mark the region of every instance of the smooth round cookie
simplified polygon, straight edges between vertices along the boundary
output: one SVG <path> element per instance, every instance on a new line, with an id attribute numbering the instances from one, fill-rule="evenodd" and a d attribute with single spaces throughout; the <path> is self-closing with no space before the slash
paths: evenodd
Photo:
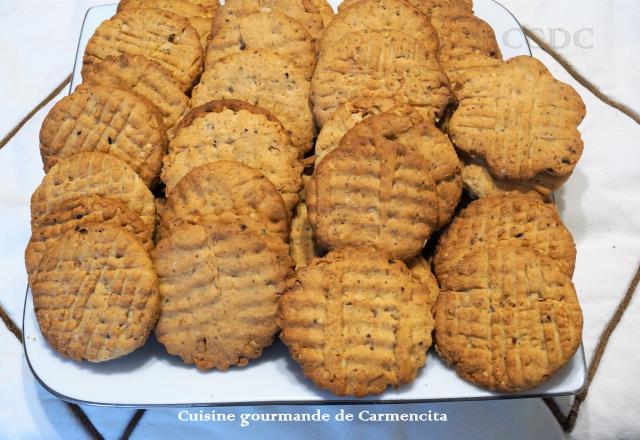
<path id="1" fill-rule="evenodd" d="M 112 156 L 96 152 L 86 152 L 77 154 L 61 160 L 51 168 L 31 197 L 31 221 L 32 231 L 39 227 L 42 217 L 51 212 L 58 210 L 60 205 L 72 198 L 94 195 L 117 200 L 122 202 L 133 212 L 138 215 L 149 230 L 153 232 L 155 227 L 156 215 L 153 195 L 139 176 L 124 162 Z"/>
<path id="2" fill-rule="evenodd" d="M 269 346 L 278 330 L 277 319 L 279 297 L 286 289 L 290 268 L 268 246 L 265 240 L 249 231 L 222 226 L 207 228 L 199 226 L 182 226 L 159 242 L 153 254 L 155 268 L 158 274 L 159 287 L 162 298 L 160 316 L 155 330 L 158 341 L 163 344 L 170 354 L 179 355 L 186 364 L 194 364 L 201 370 L 216 369 L 225 370 L 232 366 L 244 366 L 252 359 L 259 357 L 265 347 Z"/>
<path id="3" fill-rule="evenodd" d="M 286 133 L 280 123 L 270 112 L 242 101 L 232 100 L 220 100 L 211 102 L 195 109 L 182 121 L 175 135 L 170 141 L 169 153 L 164 159 L 164 166 L 161 177 L 169 192 L 193 167 L 220 160 L 230 160 L 237 161 L 256 169 L 266 176 L 276 187 L 289 209 L 293 208 L 298 201 L 302 183 L 301 177 L 302 166 L 298 160 L 298 153 L 290 144 Z"/>
<path id="4" fill-rule="evenodd" d="M 370 249 L 362 248 L 329 253 L 323 258 L 318 258 L 297 272 L 297 283 L 286 292 L 280 300 L 280 312 L 281 339 L 288 347 L 291 355 L 300 365 L 303 371 L 317 386 L 327 389 L 336 395 L 363 396 L 382 393 L 389 385 L 399 387 L 414 380 L 419 368 L 425 364 L 433 327 L 429 292 L 423 288 L 404 263 L 390 259 Z"/>
<path id="5" fill-rule="evenodd" d="M 289 239 L 289 212 L 275 186 L 261 173 L 255 169 L 234 161 L 218 161 L 194 168 L 177 183 L 167 194 L 167 202 L 161 216 L 161 236 L 166 236 L 175 228 L 185 224 L 200 225 L 204 226 L 211 222 L 241 224 L 261 234 L 267 233 L 280 238 L 286 243 Z"/>
<path id="6" fill-rule="evenodd" d="M 256 51 L 244 51 L 225 58 L 225 63 L 217 63 L 205 71 L 200 82 L 193 90 L 192 105 L 198 106 L 210 101 L 224 99 L 239 99 L 264 108 L 274 114 L 286 129 L 294 147 L 302 154 L 313 147 L 313 139 L 316 133 L 313 117 L 309 103 L 310 85 L 303 71 L 287 60 L 273 53 Z"/>
<path id="7" fill-rule="evenodd" d="M 393 99 L 403 104 L 411 105 L 417 109 L 427 118 L 435 120 L 441 116 L 450 99 L 449 81 L 437 62 L 434 54 L 430 54 L 421 42 L 412 35 L 397 30 L 385 31 L 372 31 L 365 34 L 351 33 L 322 52 L 311 82 L 311 99 L 316 120 L 321 128 L 338 107 L 346 102 L 364 98 L 369 99 Z"/>
<path id="8" fill-rule="evenodd" d="M 162 117 L 166 128 L 172 133 L 175 126 L 190 109 L 190 100 L 181 89 L 179 84 L 156 62 L 140 55 L 123 54 L 117 57 L 108 56 L 101 62 L 89 68 L 83 69 L 82 75 L 84 83 L 101 85 L 106 87 L 123 89 L 128 90 L 144 98 L 156 106 Z"/>
<path id="9" fill-rule="evenodd" d="M 574 287 L 569 276 L 550 258 L 532 249 L 511 243 L 501 243 L 495 246 L 478 249 L 459 260 L 453 272 L 444 280 L 439 280 L 442 290 L 438 297 L 435 316 L 435 343 L 437 351 L 444 360 L 455 368 L 460 377 L 483 387 L 503 392 L 513 392 L 532 388 L 546 381 L 571 359 L 581 342 L 583 318 Z"/>
<path id="10" fill-rule="evenodd" d="M 31 286 L 36 317 L 43 335 L 56 351 L 73 359 L 101 362 L 127 355 L 144 344 L 156 322 L 160 305 L 156 275 L 151 260 L 138 238 L 120 227 L 101 225 L 88 225 L 78 229 L 72 229 L 58 239 L 56 244 L 45 252 Z"/>
<path id="11" fill-rule="evenodd" d="M 501 243 L 530 247 L 554 260 L 570 278 L 573 273 L 576 255 L 575 245 L 571 234 L 562 222 L 553 204 L 547 204 L 536 197 L 514 194 L 507 194 L 502 196 L 495 196 L 478 199 L 472 202 L 456 216 L 446 231 L 439 239 L 434 260 L 435 272 L 441 284 L 448 275 L 456 270 L 457 262 L 466 255 L 475 253 L 477 249 Z"/>
<path id="12" fill-rule="evenodd" d="M 247 50 L 269 51 L 287 60 L 300 69 L 305 72 L 305 78 L 310 79 L 313 74 L 316 63 L 316 50 L 314 41 L 308 33 L 300 23 L 276 9 L 270 10 L 263 9 L 258 12 L 237 18 L 217 30 L 208 47 L 205 58 L 205 70 L 220 62 L 224 63 L 224 57 Z"/>
<path id="13" fill-rule="evenodd" d="M 109 154 L 127 163 L 150 187 L 156 182 L 162 166 L 162 161 L 168 142 L 164 125 L 160 114 L 151 103 L 127 91 L 94 85 L 78 87 L 71 95 L 66 96 L 56 103 L 44 119 L 39 135 L 41 155 L 46 173 L 60 160 L 81 152 L 95 151 Z"/>

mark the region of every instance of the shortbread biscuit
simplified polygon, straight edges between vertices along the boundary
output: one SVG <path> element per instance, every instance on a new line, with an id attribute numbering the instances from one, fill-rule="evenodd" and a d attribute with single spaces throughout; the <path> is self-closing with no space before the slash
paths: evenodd
<path id="1" fill-rule="evenodd" d="M 127 91 L 92 85 L 78 88 L 70 95 L 58 101 L 44 119 L 40 132 L 40 151 L 46 172 L 60 160 L 81 152 L 97 151 L 112 155 L 124 161 L 151 187 L 156 181 L 162 165 L 162 158 L 166 150 L 168 142 L 164 125 L 160 114 L 152 104 Z"/>
<path id="2" fill-rule="evenodd" d="M 185 226 L 174 230 L 170 236 L 162 239 L 153 254 L 162 300 L 160 316 L 156 328 L 156 336 L 170 354 L 179 355 L 186 364 L 195 364 L 201 370 L 215 368 L 223 371 L 234 365 L 245 366 L 250 360 L 260 356 L 264 347 L 270 346 L 278 329 L 277 320 L 277 304 L 279 296 L 285 291 L 291 268 L 279 260 L 276 254 L 271 251 L 264 240 L 250 231 L 224 227 L 208 228 L 200 226 Z"/>
<path id="3" fill-rule="evenodd" d="M 354 35 L 359 35 L 365 42 L 368 38 L 368 34 L 372 32 L 391 31 L 402 31 L 419 41 L 434 58 L 438 50 L 438 37 L 428 18 L 409 3 L 403 0 L 362 0 L 341 11 L 327 28 L 320 43 L 321 58 L 325 51 L 353 38 Z"/>
<path id="4" fill-rule="evenodd" d="M 326 0 L 228 0 L 221 8 L 215 19 L 214 28 L 214 35 L 217 29 L 221 29 L 226 25 L 234 22 L 240 18 L 261 11 L 277 10 L 287 15 L 301 24 L 313 39 L 318 40 L 322 37 L 324 28 L 331 20 L 332 11 Z"/>
<path id="5" fill-rule="evenodd" d="M 302 202 L 296 206 L 295 213 L 291 221 L 290 244 L 290 253 L 295 265 L 296 270 L 309 264 L 314 258 L 323 256 L 324 252 L 317 243 L 313 236 L 313 232 L 308 220 L 308 215 L 306 203 Z"/>
<path id="6" fill-rule="evenodd" d="M 310 221 L 319 244 L 324 248 L 333 249 L 349 246 L 373 246 L 393 258 L 407 259 L 417 255 L 430 235 L 450 219 L 461 195 L 460 164 L 453 148 L 444 134 L 417 114 L 402 116 L 384 113 L 361 121 L 343 137 L 340 146 L 325 156 L 316 169 L 306 192 Z"/>
<path id="7" fill-rule="evenodd" d="M 184 92 L 189 91 L 202 73 L 203 61 L 203 51 L 197 32 L 184 17 L 159 9 L 136 9 L 118 13 L 110 19 L 103 22 L 96 30 L 87 44 L 83 60 L 83 76 L 86 69 L 97 64 L 109 56 L 116 56 L 126 53 L 133 55 L 142 55 L 160 64 L 178 83 Z"/>
<path id="8" fill-rule="evenodd" d="M 500 67 L 479 69 L 462 83 L 456 93 L 459 104 L 449 123 L 448 129 L 451 139 L 459 149 L 484 160 L 494 176 L 516 180 L 527 180 L 543 172 L 552 176 L 565 176 L 570 175 L 583 151 L 583 143 L 577 127 L 585 115 L 585 107 L 580 97 L 572 87 L 554 79 L 543 64 L 534 58 L 520 55 L 505 62 Z"/>
<path id="9" fill-rule="evenodd" d="M 60 204 L 55 210 L 41 217 L 37 228 L 33 230 L 25 252 L 25 264 L 29 279 L 33 279 L 43 255 L 54 246 L 58 239 L 70 230 L 78 230 L 91 224 L 118 226 L 126 230 L 138 238 L 147 252 L 153 248 L 151 232 L 138 215 L 133 212 L 122 202 L 94 195 L 69 199 Z"/>
<path id="10" fill-rule="evenodd" d="M 454 10 L 465 13 L 469 15 L 473 14 L 472 7 L 472 0 L 406 0 L 422 13 L 430 16 L 441 13 L 445 13 Z M 338 7 L 338 11 L 341 13 L 344 9 L 357 2 L 362 0 L 344 0 Z"/>
<path id="11" fill-rule="evenodd" d="M 242 101 L 232 100 L 222 100 L 210 102 L 193 110 L 182 122 L 170 144 L 169 154 L 165 156 L 162 178 L 169 192 L 192 168 L 220 160 L 234 160 L 256 169 L 266 176 L 275 186 L 280 193 L 288 208 L 292 209 L 298 201 L 302 184 L 301 180 L 302 166 L 298 160 L 298 152 L 290 145 L 287 135 L 279 121 L 268 111 Z"/>
<path id="12" fill-rule="evenodd" d="M 382 393 L 389 385 L 398 387 L 414 380 L 419 368 L 425 364 L 427 352 L 431 344 L 431 334 L 433 326 L 429 292 L 423 288 L 401 261 L 392 260 L 369 249 L 363 248 L 330 253 L 298 271 L 298 281 L 280 300 L 280 312 L 281 338 L 288 347 L 293 358 L 300 364 L 305 375 L 317 385 L 337 395 L 363 396 Z"/>
<path id="13" fill-rule="evenodd" d="M 392 99 L 404 104 L 412 105 L 430 119 L 438 119 L 449 101 L 449 81 L 437 62 L 435 55 L 431 55 L 419 41 L 412 36 L 400 31 L 371 31 L 367 33 L 345 35 L 344 39 L 337 41 L 330 47 L 323 50 L 311 83 L 313 110 L 318 124 L 322 127 L 333 112 L 343 103 L 361 98 L 378 99 Z"/>
<path id="14" fill-rule="evenodd" d="M 138 175 L 124 162 L 112 156 L 103 153 L 93 152 L 84 152 L 61 160 L 51 168 L 31 197 L 31 222 L 32 230 L 36 230 L 40 226 L 41 218 L 47 214 L 57 210 L 61 204 L 73 198 L 95 195 L 120 201 L 124 203 L 131 211 L 138 215 L 152 233 L 155 227 L 156 217 L 153 195 Z"/>
<path id="15" fill-rule="evenodd" d="M 456 216 L 444 234 L 440 237 L 434 260 L 435 271 L 441 285 L 450 273 L 455 273 L 458 262 L 466 255 L 475 253 L 479 249 L 500 243 L 530 247 L 554 260 L 568 276 L 572 275 L 575 263 L 576 251 L 572 236 L 561 220 L 554 206 L 543 202 L 537 198 L 524 195 L 509 194 L 502 196 L 481 198 L 472 202 Z"/>
<path id="16" fill-rule="evenodd" d="M 260 172 L 239 162 L 229 161 L 217 161 L 193 169 L 178 182 L 167 195 L 167 202 L 161 217 L 161 228 L 163 237 L 172 230 L 181 225 L 188 224 L 205 225 L 212 222 L 244 224 L 256 232 L 272 234 L 285 242 L 289 241 L 289 213 L 282 198 L 272 183 Z"/>
<path id="17" fill-rule="evenodd" d="M 128 10 L 146 8 L 156 8 L 170 12 L 181 16 L 187 19 L 189 23 L 198 33 L 200 39 L 201 47 L 206 50 L 208 38 L 211 32 L 212 22 L 212 18 L 202 6 L 183 0 L 120 0 L 117 11 L 120 12 Z"/>
<path id="18" fill-rule="evenodd" d="M 166 128 L 172 133 L 174 127 L 189 110 L 190 106 L 190 100 L 182 91 L 179 84 L 157 63 L 140 55 L 123 54 L 117 57 L 107 57 L 99 64 L 83 70 L 82 74 L 84 83 L 104 85 L 102 86 L 129 90 L 154 104 L 162 116 Z"/>
<path id="19" fill-rule="evenodd" d="M 310 84 L 305 78 L 305 72 L 298 68 L 292 63 L 272 53 L 256 51 L 244 51 L 225 58 L 205 71 L 200 82 L 193 90 L 192 105 L 197 106 L 213 100 L 226 99 L 239 99 L 267 109 L 277 117 L 285 128 L 294 147 L 303 153 L 311 149 L 316 132 L 309 102 Z"/>
<path id="20" fill-rule="evenodd" d="M 468 255 L 458 262 L 455 272 L 441 285 L 442 290 L 438 298 L 435 316 L 435 341 L 437 351 L 446 362 L 453 366 L 462 378 L 488 389 L 506 392 L 513 392 L 532 388 L 547 380 L 569 361 L 580 345 L 583 320 L 575 290 L 570 278 L 552 259 L 529 248 L 505 243 L 494 247 L 484 248 Z"/>
<path id="21" fill-rule="evenodd" d="M 438 61 L 448 77 L 454 90 L 456 85 L 464 81 L 465 76 L 474 74 L 477 68 L 482 67 L 499 65 L 502 58 L 501 52 L 497 43 L 495 34 L 490 25 L 481 19 L 471 14 L 465 9 L 453 9 L 445 8 L 431 17 L 431 22 L 436 30 L 439 40 L 439 46 Z"/>
<path id="22" fill-rule="evenodd" d="M 123 356 L 144 345 L 158 317 L 160 302 L 156 275 L 151 260 L 143 246 L 134 235 L 119 227 L 102 225 L 88 225 L 82 228 L 70 230 L 45 252 L 32 285 L 32 290 L 35 313 L 43 335 L 56 351 L 73 359 L 100 362 Z"/>
<path id="23" fill-rule="evenodd" d="M 315 43 L 309 34 L 301 24 L 278 10 L 264 10 L 235 19 L 217 30 L 208 47 L 205 59 L 205 70 L 222 61 L 224 57 L 247 50 L 269 51 L 287 60 L 300 69 L 304 71 L 307 79 L 311 79 L 316 63 L 316 54 Z"/>

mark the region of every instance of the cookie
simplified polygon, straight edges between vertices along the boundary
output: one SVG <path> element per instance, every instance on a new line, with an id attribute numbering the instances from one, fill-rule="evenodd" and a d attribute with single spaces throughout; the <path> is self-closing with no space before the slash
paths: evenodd
<path id="1" fill-rule="evenodd" d="M 472 0 L 407 0 L 410 4 L 421 12 L 431 17 L 433 14 L 445 13 L 452 10 L 463 12 L 469 15 L 473 14 L 472 7 Z M 361 0 L 344 0 L 337 8 L 340 13 L 346 8 L 355 3 Z"/>
<path id="2" fill-rule="evenodd" d="M 280 193 L 288 209 L 292 209 L 298 201 L 302 184 L 301 179 L 302 167 L 297 158 L 299 153 L 290 145 L 287 135 L 279 121 L 269 112 L 263 109 L 238 100 L 222 100 L 210 102 L 193 110 L 181 123 L 174 137 L 170 142 L 169 154 L 165 158 L 162 179 L 169 192 L 192 168 L 220 160 L 231 160 L 239 162 L 256 169 L 266 176 L 275 186 Z"/>
<path id="3" fill-rule="evenodd" d="M 358 99 L 354 101 L 348 101 L 343 104 L 334 111 L 324 124 L 317 137 L 315 145 L 315 164 L 318 164 L 323 157 L 338 146 L 343 136 L 358 123 L 370 116 L 377 115 L 384 112 L 388 112 L 395 108 L 406 107 L 391 99 Z"/>
<path id="4" fill-rule="evenodd" d="M 326 155 L 316 168 L 306 192 L 310 223 L 318 242 L 323 248 L 334 249 L 349 246 L 373 246 L 393 258 L 408 259 L 419 253 L 428 237 L 450 219 L 461 195 L 460 164 L 453 148 L 443 133 L 414 113 L 409 117 L 384 113 L 377 116 L 372 116 L 359 123 L 344 136 L 339 147 Z"/>
<path id="5" fill-rule="evenodd" d="M 493 175 L 501 179 L 526 180 L 542 173 L 557 177 L 570 175 L 583 151 L 583 142 L 577 127 L 585 115 L 585 107 L 579 95 L 568 85 L 554 79 L 544 65 L 533 57 L 519 56 L 506 61 L 499 67 L 477 69 L 473 76 L 465 79 L 456 93 L 459 104 L 449 123 L 448 130 L 453 143 L 461 150 L 484 160 Z"/>
<path id="6" fill-rule="evenodd" d="M 530 247 L 554 260 L 569 277 L 572 275 L 575 262 L 576 250 L 571 234 L 563 224 L 554 206 L 543 202 L 537 198 L 523 195 L 507 194 L 508 195 L 482 198 L 472 202 L 457 215 L 446 231 L 439 239 L 434 260 L 435 271 L 441 284 L 450 273 L 455 273 L 458 262 L 466 255 L 473 254 L 477 249 L 501 243 Z"/>
<path id="7" fill-rule="evenodd" d="M 94 224 L 118 226 L 136 236 L 147 252 L 153 248 L 151 232 L 138 215 L 131 211 L 126 205 L 119 201 L 98 196 L 87 196 L 69 199 L 60 204 L 56 209 L 40 218 L 38 227 L 32 231 L 31 237 L 25 252 L 25 265 L 30 279 L 32 279 L 36 272 L 43 255 L 54 246 L 58 239 L 70 230 L 79 230 L 88 225 Z"/>
<path id="8" fill-rule="evenodd" d="M 77 88 L 73 93 L 57 102 L 44 119 L 40 132 L 40 151 L 46 173 L 60 160 L 81 152 L 95 151 L 109 154 L 120 159 L 129 165 L 143 180 L 148 186 L 152 186 L 156 181 L 162 165 L 162 158 L 166 150 L 168 142 L 164 125 L 160 114 L 152 104 L 127 91 L 94 85 Z"/>
<path id="9" fill-rule="evenodd" d="M 300 23 L 276 9 L 263 9 L 258 12 L 237 18 L 217 30 L 208 47 L 205 59 L 205 70 L 222 61 L 224 57 L 247 50 L 269 51 L 287 60 L 304 72 L 307 79 L 311 79 L 316 63 L 316 52 L 314 40 Z"/>
<path id="10" fill-rule="evenodd" d="M 278 118 L 287 131 L 293 145 L 301 154 L 311 149 L 316 132 L 309 102 L 310 85 L 305 76 L 305 72 L 298 68 L 292 63 L 272 53 L 256 51 L 245 51 L 229 56 L 205 71 L 200 82 L 193 90 L 192 105 L 198 106 L 213 100 L 228 99 L 239 99 L 267 109 Z"/>
<path id="11" fill-rule="evenodd" d="M 324 253 L 313 237 L 313 232 L 308 220 L 308 215 L 306 203 L 302 202 L 296 206 L 295 213 L 291 221 L 290 244 L 290 253 L 295 265 L 296 270 L 306 266 L 316 257 L 321 257 Z"/>
<path id="12" fill-rule="evenodd" d="M 357 35 L 364 41 L 368 41 L 368 34 L 372 32 L 393 31 L 402 31 L 419 41 L 429 54 L 436 56 L 438 49 L 438 37 L 428 18 L 409 3 L 404 0 L 362 0 L 341 11 L 327 28 L 320 43 L 321 58 L 324 52 L 340 44 L 348 41 Z"/>
<path id="13" fill-rule="evenodd" d="M 481 19 L 471 14 L 465 9 L 445 8 L 431 17 L 431 22 L 437 32 L 439 40 L 439 46 L 438 61 L 448 77 L 454 90 L 456 85 L 464 81 L 464 77 L 475 74 L 475 68 L 499 65 L 502 58 L 501 52 L 497 43 L 495 34 L 490 25 Z"/>
<path id="14" fill-rule="evenodd" d="M 100 63 L 90 68 L 83 69 L 82 75 L 84 83 L 102 85 L 106 87 L 117 88 L 128 90 L 146 99 L 155 105 L 162 116 L 166 128 L 172 133 L 175 126 L 184 115 L 190 110 L 190 100 L 182 91 L 179 84 L 157 63 L 141 55 L 123 54 L 117 57 L 108 56 Z"/>
<path id="15" fill-rule="evenodd" d="M 120 227 L 101 225 L 94 225 L 70 230 L 57 240 L 56 244 L 45 252 L 31 287 L 35 312 L 42 334 L 56 351 L 75 360 L 87 360 L 91 362 L 101 362 L 121 357 L 135 350 L 144 344 L 156 322 L 160 304 L 156 275 L 151 260 L 138 238 Z"/>
<path id="16" fill-rule="evenodd" d="M 278 330 L 277 319 L 277 301 L 286 288 L 290 267 L 280 261 L 262 238 L 249 231 L 221 226 L 214 228 L 189 225 L 173 230 L 171 235 L 161 240 L 153 254 L 162 300 L 160 315 L 155 331 L 158 341 L 163 344 L 170 354 L 179 355 L 186 364 L 195 364 L 201 371 L 213 368 L 225 370 L 234 365 L 245 366 L 250 360 L 260 356 L 263 349 L 271 344 Z"/>
<path id="17" fill-rule="evenodd" d="M 318 386 L 338 395 L 363 396 L 382 393 L 389 385 L 399 387 L 414 380 L 419 368 L 425 364 L 427 351 L 430 346 L 433 321 L 429 301 L 430 293 L 421 287 L 404 264 L 365 248 L 330 253 L 298 271 L 296 284 L 281 297 L 280 306 L 281 339 L 287 345 L 292 356 L 300 365 L 304 373 Z"/>
<path id="18" fill-rule="evenodd" d="M 272 183 L 260 172 L 239 162 L 229 161 L 218 161 L 194 168 L 178 182 L 167 195 L 167 202 L 161 217 L 161 228 L 163 237 L 178 226 L 185 224 L 205 225 L 211 222 L 242 224 L 259 233 L 268 233 L 288 243 L 289 237 L 289 213 L 282 198 Z"/>
<path id="19" fill-rule="evenodd" d="M 159 63 L 180 86 L 183 91 L 189 91 L 202 73 L 203 51 L 197 32 L 184 17 L 159 9 L 136 9 L 120 12 L 110 19 L 103 22 L 96 30 L 87 44 L 83 60 L 83 76 L 86 69 L 97 64 L 109 56 L 117 56 L 125 53 L 144 56 Z"/>
<path id="20" fill-rule="evenodd" d="M 248 15 L 256 13 L 262 10 L 267 11 L 276 10 L 285 14 L 300 23 L 314 40 L 318 40 L 322 37 L 324 28 L 331 20 L 333 12 L 326 0 L 228 0 L 221 8 L 215 19 L 214 29 L 221 29 L 226 25 L 234 22 L 240 18 Z"/>
<path id="21" fill-rule="evenodd" d="M 205 12 L 206 17 L 214 17 L 219 9 L 219 2 L 216 0 L 182 0 L 183 3 L 188 3 L 196 6 L 203 9 Z"/>
<path id="22" fill-rule="evenodd" d="M 51 168 L 31 197 L 31 222 L 32 230 L 36 230 L 40 225 L 43 217 L 49 213 L 58 210 L 61 205 L 69 199 L 94 195 L 117 200 L 123 203 L 133 212 L 139 216 L 150 232 L 155 229 L 156 216 L 153 195 L 138 175 L 124 162 L 112 156 L 97 152 L 84 152 L 61 160 Z"/>
<path id="23" fill-rule="evenodd" d="M 437 120 L 450 100 L 449 81 L 436 60 L 416 38 L 403 32 L 395 31 L 371 31 L 359 34 L 353 33 L 334 43 L 331 47 L 324 49 L 318 62 L 311 84 L 311 97 L 316 120 L 321 127 L 338 107 L 346 102 L 361 98 L 378 99 L 393 99 L 401 103 L 410 105 L 421 111 L 429 119 Z"/>
<path id="24" fill-rule="evenodd" d="M 121 0 L 118 5 L 117 11 L 120 12 L 135 9 L 152 8 L 156 8 L 167 11 L 186 18 L 191 26 L 196 30 L 199 36 L 202 49 L 206 49 L 208 38 L 211 32 L 212 22 L 212 18 L 203 7 L 191 2 L 186 2 L 182 0 Z"/>
<path id="25" fill-rule="evenodd" d="M 437 351 L 448 364 L 452 365 L 463 379 L 486 388 L 503 392 L 513 392 L 532 388 L 547 380 L 569 361 L 580 345 L 583 320 L 575 290 L 570 278 L 552 259 L 529 248 L 505 243 L 469 254 L 459 261 L 455 271 L 441 286 L 442 290 L 438 297 L 435 316 L 435 343 Z"/>

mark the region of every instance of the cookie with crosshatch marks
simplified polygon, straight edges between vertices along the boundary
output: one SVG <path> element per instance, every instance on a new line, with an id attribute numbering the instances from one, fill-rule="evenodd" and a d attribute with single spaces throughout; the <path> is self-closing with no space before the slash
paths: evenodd
<path id="1" fill-rule="evenodd" d="M 25 264 L 30 280 L 37 271 L 38 265 L 46 251 L 54 246 L 58 239 L 70 230 L 78 230 L 90 224 L 95 224 L 119 226 L 136 236 L 148 252 L 153 246 L 151 232 L 138 215 L 131 211 L 126 205 L 119 201 L 98 196 L 85 196 L 70 199 L 63 202 L 53 211 L 40 218 L 38 227 L 32 231 L 31 237 L 25 252 Z"/>
<path id="2" fill-rule="evenodd" d="M 35 313 L 43 335 L 56 351 L 72 359 L 102 362 L 126 355 L 144 344 L 157 320 L 160 302 L 156 275 L 151 260 L 138 238 L 120 227 L 103 225 L 87 225 L 77 229 L 73 229 L 64 234 L 53 247 L 45 252 L 32 284 L 32 290 Z"/>
<path id="3" fill-rule="evenodd" d="M 430 53 L 421 42 L 412 35 L 396 30 L 372 31 L 365 34 L 352 33 L 323 50 L 312 79 L 311 92 L 314 113 L 318 123 L 321 127 L 336 109 L 346 102 L 361 98 L 378 99 L 393 99 L 403 104 L 411 105 L 423 113 L 425 117 L 434 120 L 439 118 L 449 101 L 450 95 L 448 78 L 442 70 L 434 54 Z"/>
<path id="4" fill-rule="evenodd" d="M 327 154 L 318 165 L 308 186 L 306 194 L 309 211 L 309 221 L 321 247 L 332 249 L 349 246 L 373 246 L 394 258 L 408 259 L 418 254 L 427 238 L 450 219 L 461 195 L 460 163 L 453 148 L 445 135 L 415 112 L 407 116 L 385 113 L 365 119 L 350 130 L 343 138 L 339 147 Z"/>
<path id="5" fill-rule="evenodd" d="M 124 161 L 151 187 L 156 181 L 162 165 L 162 160 L 168 144 L 165 128 L 160 115 L 151 103 L 127 91 L 92 85 L 79 87 L 70 95 L 65 97 L 55 104 L 44 120 L 40 132 L 40 150 L 46 172 L 61 159 L 81 152 L 96 151 L 112 155 Z"/>
<path id="6" fill-rule="evenodd" d="M 463 379 L 492 390 L 511 392 L 533 388 L 551 377 L 570 360 L 580 344 L 583 320 L 575 290 L 570 278 L 554 260 L 530 248 L 510 243 L 502 243 L 497 246 L 479 249 L 459 260 L 454 272 L 440 283 L 442 290 L 438 297 L 435 316 L 435 343 L 437 351 L 448 364 L 452 365 Z"/>
<path id="7" fill-rule="evenodd" d="M 96 152 L 84 152 L 61 160 L 51 168 L 31 197 L 31 222 L 32 230 L 36 230 L 40 225 L 42 217 L 59 209 L 60 205 L 72 198 L 94 195 L 117 200 L 122 202 L 133 212 L 138 215 L 151 233 L 155 230 L 156 215 L 153 195 L 139 176 L 124 162 L 110 155 Z"/>
<path id="8" fill-rule="evenodd" d="M 321 258 L 317 258 L 297 272 L 297 282 L 280 298 L 280 313 L 281 339 L 287 345 L 292 356 L 300 365 L 305 375 L 317 385 L 337 395 L 363 396 L 382 393 L 389 385 L 399 387 L 414 380 L 419 368 L 425 364 L 427 351 L 430 347 L 433 324 L 429 292 L 423 288 L 403 262 L 389 259 L 370 249 L 362 248 L 332 252 Z"/>
<path id="9" fill-rule="evenodd" d="M 572 87 L 555 79 L 541 62 L 529 56 L 519 56 L 506 61 L 498 67 L 489 67 L 476 70 L 474 75 L 465 79 L 456 93 L 459 104 L 448 125 L 448 130 L 454 145 L 463 151 L 483 159 L 494 176 L 516 180 L 528 180 L 541 173 L 558 177 L 570 175 L 583 152 L 583 142 L 577 127 L 585 115 L 585 107 L 580 97 Z"/>
<path id="10" fill-rule="evenodd" d="M 140 55 L 123 54 L 117 57 L 109 56 L 98 64 L 83 69 L 82 75 L 84 83 L 101 85 L 107 87 L 128 90 L 146 99 L 156 107 L 162 116 L 165 126 L 171 133 L 181 118 L 190 110 L 190 100 L 181 89 L 179 84 L 156 62 Z"/>
<path id="11" fill-rule="evenodd" d="M 265 347 L 270 346 L 278 330 L 277 319 L 279 297 L 286 289 L 291 268 L 272 251 L 266 241 L 250 231 L 222 225 L 208 228 L 190 225 L 173 230 L 171 236 L 161 239 L 153 254 L 162 300 L 160 315 L 155 331 L 157 338 L 165 347 L 170 354 L 179 355 L 186 364 L 195 364 L 200 370 L 215 369 L 225 370 L 232 366 L 244 366 L 252 359 L 259 357 Z"/>
<path id="12" fill-rule="evenodd" d="M 290 61 L 270 52 L 248 50 L 225 57 L 223 62 L 216 63 L 204 72 L 200 82 L 193 90 L 192 103 L 197 106 L 213 100 L 228 99 L 238 99 L 266 109 L 276 116 L 286 130 L 294 147 L 302 154 L 313 147 L 313 139 L 316 133 L 313 117 L 309 103 L 310 85 L 305 76 L 305 72 Z"/>
<path id="13" fill-rule="evenodd" d="M 282 198 L 272 183 L 261 173 L 255 169 L 234 161 L 216 161 L 193 169 L 177 183 L 167 195 L 167 202 L 161 216 L 161 236 L 167 236 L 171 230 L 182 224 L 194 224 L 205 225 L 210 222 L 243 224 L 255 232 L 271 234 L 285 242 L 289 241 L 289 213 Z"/>
<path id="14" fill-rule="evenodd" d="M 441 283 L 452 273 L 456 272 L 458 263 L 465 255 L 473 254 L 478 249 L 501 243 L 509 243 L 513 245 L 530 247 L 554 260 L 570 278 L 573 273 L 576 255 L 576 249 L 571 234 L 562 222 L 556 209 L 552 204 L 545 203 L 536 197 L 514 194 L 482 198 L 472 202 L 456 216 L 446 231 L 439 239 L 434 260 L 436 275 Z"/>
<path id="15" fill-rule="evenodd" d="M 283 198 L 287 207 L 291 209 L 299 200 L 299 192 L 302 187 L 302 166 L 298 159 L 298 151 L 292 147 L 285 131 L 278 119 L 265 109 L 237 100 L 221 100 L 210 102 L 194 109 L 184 118 L 169 145 L 169 153 L 164 159 L 164 166 L 161 176 L 169 192 L 192 168 L 220 160 L 234 160 L 256 169 L 266 176 L 275 186 Z"/>
<path id="16" fill-rule="evenodd" d="M 103 22 L 96 30 L 87 44 L 83 60 L 83 77 L 85 68 L 94 66 L 109 56 L 117 56 L 125 53 L 144 56 L 160 64 L 178 83 L 185 92 L 190 90 L 202 72 L 203 62 L 203 50 L 196 30 L 191 26 L 186 18 L 164 10 L 147 8 L 124 11 L 120 12 L 110 19 Z"/>

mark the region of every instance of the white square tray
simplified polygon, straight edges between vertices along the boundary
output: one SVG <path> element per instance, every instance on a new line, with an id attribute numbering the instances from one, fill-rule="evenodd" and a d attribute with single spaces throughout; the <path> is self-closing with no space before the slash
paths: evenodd
<path id="1" fill-rule="evenodd" d="M 226 372 L 213 371 L 201 372 L 194 367 L 183 364 L 179 358 L 168 354 L 152 335 L 144 347 L 123 358 L 101 364 L 81 363 L 64 358 L 51 349 L 40 332 L 34 312 L 31 291 L 27 289 L 23 322 L 24 344 L 27 361 L 36 379 L 53 394 L 67 401 L 90 404 L 144 407 L 163 406 L 213 406 L 283 404 L 394 403 L 534 397 L 578 394 L 586 385 L 586 365 L 582 345 L 568 364 L 549 381 L 534 389 L 515 394 L 505 394 L 490 392 L 459 379 L 453 369 L 447 367 L 431 349 L 426 366 L 420 370 L 414 382 L 397 390 L 389 389 L 381 395 L 360 399 L 338 397 L 320 390 L 304 377 L 300 368 L 290 357 L 281 342 L 277 341 L 265 351 L 262 357 L 241 368 L 232 368 Z M 474 13 L 489 23 L 493 28 L 505 59 L 518 55 L 530 55 L 530 48 L 518 22 L 507 9 L 492 0 L 474 0 Z M 91 8 L 87 12 L 81 32 L 70 91 L 81 82 L 80 70 L 85 46 L 97 26 L 115 13 L 116 5 L 105 5 Z M 339 0 L 330 1 L 335 8 Z"/>

